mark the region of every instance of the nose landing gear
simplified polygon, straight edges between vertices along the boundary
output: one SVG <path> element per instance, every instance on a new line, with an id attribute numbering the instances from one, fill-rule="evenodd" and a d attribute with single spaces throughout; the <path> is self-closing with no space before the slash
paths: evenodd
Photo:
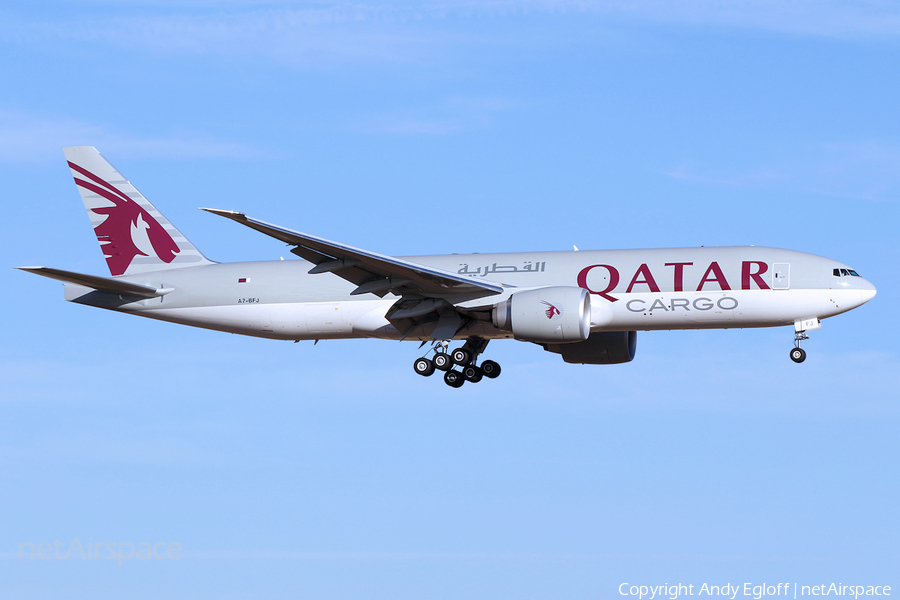
<path id="1" fill-rule="evenodd" d="M 806 358 L 806 352 L 801 347 L 801 342 L 810 338 L 806 332 L 810 330 L 819 329 L 821 324 L 818 318 L 812 318 L 796 321 L 794 325 L 795 329 L 794 347 L 790 352 L 790 359 L 796 363 L 802 363 Z"/>
<path id="2" fill-rule="evenodd" d="M 448 353 L 449 341 L 437 341 L 432 350 L 435 356 L 431 359 L 424 357 L 418 358 L 414 363 L 414 371 L 423 376 L 431 376 L 436 369 L 445 371 L 443 379 L 450 387 L 459 388 L 467 381 L 473 383 L 478 383 L 485 377 L 493 379 L 500 375 L 500 364 L 487 359 L 477 366 L 477 358 L 484 350 L 489 341 L 482 338 L 469 338 L 464 345 Z M 453 366 L 460 366 L 461 370 L 455 370 Z"/>

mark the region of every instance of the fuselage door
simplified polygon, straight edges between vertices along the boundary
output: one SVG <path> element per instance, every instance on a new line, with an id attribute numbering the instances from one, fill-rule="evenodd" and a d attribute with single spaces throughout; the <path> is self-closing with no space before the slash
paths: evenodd
<path id="1" fill-rule="evenodd" d="M 774 263 L 773 268 L 773 289 L 790 289 L 790 263 Z"/>

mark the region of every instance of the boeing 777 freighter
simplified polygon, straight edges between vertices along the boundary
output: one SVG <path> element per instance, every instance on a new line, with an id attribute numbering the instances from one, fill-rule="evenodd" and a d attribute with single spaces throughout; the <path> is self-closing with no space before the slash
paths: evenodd
<path id="1" fill-rule="evenodd" d="M 800 343 L 827 318 L 860 306 L 875 297 L 875 287 L 842 262 L 801 252 L 763 247 L 716 247 L 389 257 L 295 231 L 227 210 L 204 208 L 295 247 L 290 251 L 303 260 L 230 263 L 211 262 L 92 146 L 66 147 L 64 152 L 110 270 L 111 278 L 44 267 L 24 267 L 20 269 L 65 282 L 65 300 L 206 329 L 281 340 L 372 338 L 433 342 L 429 352 L 414 361 L 415 372 L 428 377 L 437 369 L 452 388 L 500 375 L 500 366 L 492 360 L 478 360 L 491 339 L 513 338 L 539 345 L 570 363 L 609 364 L 629 362 L 635 357 L 637 330 L 655 330 L 794 326 L 794 344 L 789 357 L 799 364 L 807 356 Z M 452 340 L 465 342 L 451 351 Z"/>

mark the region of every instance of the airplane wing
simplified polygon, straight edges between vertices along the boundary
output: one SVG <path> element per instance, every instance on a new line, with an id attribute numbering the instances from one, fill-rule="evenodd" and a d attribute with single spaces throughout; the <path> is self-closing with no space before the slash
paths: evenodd
<path id="1" fill-rule="evenodd" d="M 158 289 L 151 287 L 119 280 L 40 266 L 15 268 L 61 281 L 81 285 L 101 291 L 116 294 L 143 297 L 147 298 L 161 296 L 174 290 L 170 288 Z"/>
<path id="2" fill-rule="evenodd" d="M 309 274 L 330 272 L 358 286 L 350 295 L 369 293 L 382 297 L 390 291 L 400 296 L 441 299 L 453 303 L 457 303 L 502 293 L 504 289 L 498 285 L 463 277 L 450 272 L 348 246 L 257 220 L 239 212 L 208 208 L 202 210 L 225 217 L 296 247 L 291 252 L 314 264 Z"/>

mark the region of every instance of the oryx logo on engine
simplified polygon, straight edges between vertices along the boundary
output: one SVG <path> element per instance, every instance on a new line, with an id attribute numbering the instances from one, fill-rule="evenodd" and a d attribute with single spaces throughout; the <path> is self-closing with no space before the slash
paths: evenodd
<path id="1" fill-rule="evenodd" d="M 545 313 L 548 319 L 552 319 L 554 315 L 561 315 L 560 310 L 552 304 L 546 301 L 541 302 L 548 307 L 545 311 Z"/>

